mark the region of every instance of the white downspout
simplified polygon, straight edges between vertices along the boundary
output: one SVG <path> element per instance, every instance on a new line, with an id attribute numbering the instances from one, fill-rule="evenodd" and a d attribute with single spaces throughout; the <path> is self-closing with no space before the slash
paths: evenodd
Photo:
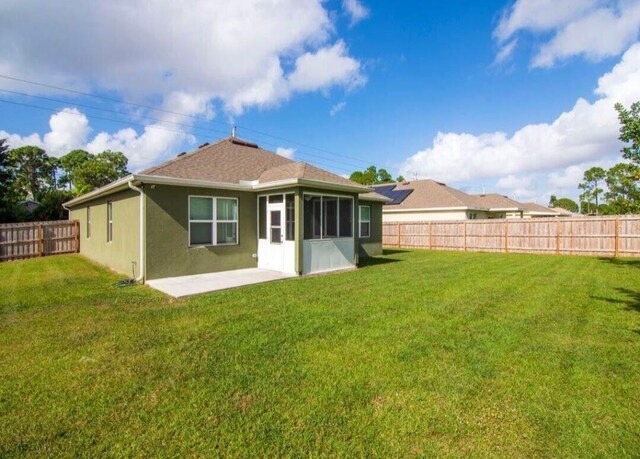
<path id="1" fill-rule="evenodd" d="M 140 188 L 137 187 L 132 184 L 132 181 L 129 181 L 128 184 L 129 188 L 140 193 L 139 210 L 139 242 L 140 246 L 139 253 L 139 276 L 135 279 L 138 283 L 144 280 L 145 254 L 145 247 L 144 214 L 144 191 Z"/>

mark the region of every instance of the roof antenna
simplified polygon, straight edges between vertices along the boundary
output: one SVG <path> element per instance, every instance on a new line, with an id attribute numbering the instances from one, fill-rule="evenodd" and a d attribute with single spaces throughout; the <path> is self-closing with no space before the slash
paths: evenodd
<path id="1" fill-rule="evenodd" d="M 237 127 L 234 125 L 232 129 L 231 137 L 234 138 L 236 138 L 236 133 Z"/>

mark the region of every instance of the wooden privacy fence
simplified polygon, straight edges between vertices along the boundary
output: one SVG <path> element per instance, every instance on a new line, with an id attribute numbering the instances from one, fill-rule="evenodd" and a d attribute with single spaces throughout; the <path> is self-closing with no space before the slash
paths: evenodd
<path id="1" fill-rule="evenodd" d="M 478 220 L 383 223 L 383 245 L 395 247 L 446 250 L 515 253 L 540 253 L 572 255 L 621 256 L 640 256 L 640 216 L 565 218 L 515 219 L 507 220 Z"/>
<path id="2" fill-rule="evenodd" d="M 78 252 L 80 247 L 79 232 L 79 221 L 58 221 L 0 224 L 0 261 L 15 260 L 57 254 Z"/>

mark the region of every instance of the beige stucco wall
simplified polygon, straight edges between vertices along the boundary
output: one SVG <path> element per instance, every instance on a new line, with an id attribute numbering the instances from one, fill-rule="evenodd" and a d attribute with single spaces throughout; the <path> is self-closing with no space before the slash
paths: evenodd
<path id="1" fill-rule="evenodd" d="M 462 220 L 467 218 L 467 214 L 463 209 L 458 211 L 428 211 L 390 212 L 383 211 L 383 222 L 387 223 L 390 222 L 404 222 L 427 221 L 437 221 Z M 481 218 L 479 214 L 477 218 Z"/>
<path id="2" fill-rule="evenodd" d="M 83 204 L 71 208 L 70 219 L 80 221 L 80 253 L 97 262 L 126 275 L 137 277 L 139 273 L 139 206 L 140 198 L 139 193 L 132 190 L 126 190 L 94 200 L 87 204 Z M 113 219 L 113 235 L 112 242 L 107 241 L 107 201 L 112 201 Z M 91 207 L 91 235 L 87 238 L 87 207 Z M 132 263 L 136 264 L 132 271 Z"/>

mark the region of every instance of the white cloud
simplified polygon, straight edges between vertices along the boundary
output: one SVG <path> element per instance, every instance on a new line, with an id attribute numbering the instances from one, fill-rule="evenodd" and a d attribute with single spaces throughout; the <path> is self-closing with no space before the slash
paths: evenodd
<path id="1" fill-rule="evenodd" d="M 293 148 L 277 147 L 276 152 L 277 154 L 282 156 L 288 159 L 293 159 L 296 150 Z"/>
<path id="2" fill-rule="evenodd" d="M 350 18 L 351 27 L 366 18 L 369 14 L 369 10 L 358 0 L 343 0 L 343 7 L 345 11 Z"/>
<path id="3" fill-rule="evenodd" d="M 296 58 L 295 69 L 288 78 L 291 91 L 300 92 L 323 90 L 336 85 L 343 86 L 349 89 L 354 89 L 366 83 L 366 77 L 362 74 L 360 63 L 349 56 L 344 42 L 340 40 L 332 46 L 324 47 L 313 53 L 306 53 Z"/>
<path id="4" fill-rule="evenodd" d="M 400 168 L 401 175 L 429 177 L 447 182 L 453 182 L 502 177 L 509 175 L 539 173 L 600 160 L 613 156 L 619 157 L 619 125 L 613 105 L 618 101 L 627 104 L 640 98 L 640 44 L 636 44 L 629 49 L 618 64 L 608 73 L 599 79 L 598 88 L 594 91 L 600 97 L 592 103 L 580 98 L 571 110 L 561 114 L 552 123 L 534 124 L 525 126 L 510 136 L 503 132 L 496 132 L 477 135 L 466 133 L 438 133 L 431 146 L 406 159 Z"/>
<path id="5" fill-rule="evenodd" d="M 74 149 L 84 149 L 93 153 L 98 153 L 108 149 L 122 152 L 129 158 L 129 170 L 136 171 L 160 159 L 174 153 L 178 147 L 184 143 L 194 144 L 195 140 L 193 136 L 169 128 L 159 123 L 146 126 L 141 134 L 130 128 L 122 129 L 113 133 L 100 132 L 91 139 L 87 138 L 92 130 L 86 116 L 74 108 L 66 108 L 50 116 L 50 131 L 42 136 L 36 133 L 24 136 L 0 131 L 0 138 L 8 138 L 9 148 L 15 148 L 26 145 L 33 145 L 41 147 L 51 156 L 59 157 Z"/>
<path id="6" fill-rule="evenodd" d="M 39 81 L 46 75 L 45 83 L 85 90 L 99 89 L 115 91 L 131 99 L 149 99 L 180 92 L 187 96 L 195 96 L 207 102 L 218 101 L 228 110 L 236 114 L 249 107 L 273 106 L 289 97 L 292 92 L 309 92 L 335 85 L 349 86 L 353 79 L 363 82 L 359 62 L 348 54 L 343 42 L 335 37 L 337 33 L 324 0 L 234 0 L 155 0 L 151 8 L 145 0 L 99 2 L 89 4 L 82 0 L 67 0 L 62 11 L 56 3 L 24 0 L 19 2 L 0 2 L 0 17 L 22 18 L 20 21 L 9 21 L 0 28 L 0 42 L 12 45 L 0 47 L 0 70 L 4 74 Z M 320 62 L 330 67 L 321 69 L 321 76 L 310 72 Z M 289 74 L 290 63 L 297 62 L 296 68 Z"/>
<path id="7" fill-rule="evenodd" d="M 502 46 L 496 57 L 494 62 L 497 64 L 501 64 L 511 57 L 515 49 L 518 42 L 518 39 L 513 39 Z"/>
<path id="8" fill-rule="evenodd" d="M 505 13 L 493 34 L 502 46 L 496 59 L 498 63 L 513 52 L 514 44 L 513 38 L 518 32 L 526 31 L 549 38 L 540 48 L 530 64 L 534 67 L 550 67 L 561 61 L 574 56 L 582 56 L 595 61 L 620 54 L 632 43 L 636 40 L 640 31 L 640 1 L 636 0 L 517 0 Z"/>
<path id="9" fill-rule="evenodd" d="M 27 145 L 33 145 L 43 148 L 49 155 L 58 157 L 74 149 L 83 147 L 90 131 L 89 122 L 86 116 L 74 108 L 64 108 L 64 109 L 52 115 L 49 122 L 50 131 L 42 137 L 36 133 L 25 136 L 0 131 L 0 138 L 8 138 L 8 142 L 11 148 L 15 148 Z"/>
<path id="10" fill-rule="evenodd" d="M 332 106 L 329 113 L 332 117 L 346 108 L 347 103 L 344 101 L 342 101 Z"/>

